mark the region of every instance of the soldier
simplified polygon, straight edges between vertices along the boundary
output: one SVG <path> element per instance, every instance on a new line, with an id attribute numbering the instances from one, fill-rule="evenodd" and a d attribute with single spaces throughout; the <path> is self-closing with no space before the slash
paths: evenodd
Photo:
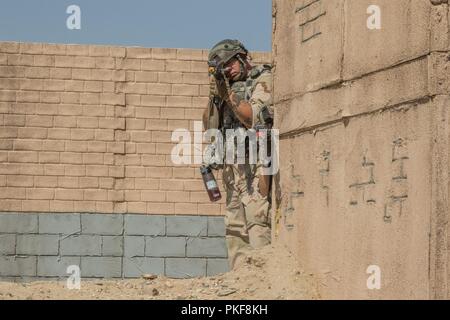
<path id="1" fill-rule="evenodd" d="M 211 77 L 211 85 L 210 102 L 203 116 L 203 122 L 206 129 L 221 129 L 225 140 L 225 130 L 229 129 L 240 130 L 245 130 L 271 126 L 273 119 L 271 65 L 264 65 L 256 67 L 251 65 L 250 58 L 247 50 L 241 42 L 227 39 L 218 43 L 211 49 L 208 59 Z M 264 175 L 262 171 L 262 163 L 250 164 L 247 158 L 244 164 L 234 164 L 224 163 L 222 168 L 224 188 L 226 192 L 226 238 L 230 266 L 232 269 L 250 248 L 259 248 L 269 244 L 271 240 L 270 195 L 271 176 Z"/>

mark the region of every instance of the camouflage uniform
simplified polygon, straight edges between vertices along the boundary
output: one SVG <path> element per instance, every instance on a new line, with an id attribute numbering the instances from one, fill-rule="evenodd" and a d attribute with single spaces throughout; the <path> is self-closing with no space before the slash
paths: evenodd
<path id="1" fill-rule="evenodd" d="M 271 238 L 270 219 L 269 215 L 270 209 L 270 182 L 271 176 L 264 176 L 262 172 L 263 168 L 261 163 L 250 164 L 246 155 L 245 164 L 223 164 L 223 181 L 226 194 L 226 237 L 230 267 L 234 267 L 237 259 L 250 249 L 264 246 L 270 243 Z M 217 85 L 217 79 L 222 78 L 220 72 L 229 60 L 235 57 L 241 62 L 241 71 L 245 67 L 241 56 L 247 56 L 248 52 L 240 41 L 227 39 L 220 42 L 213 47 L 209 54 L 208 61 L 211 77 L 210 103 L 204 115 L 205 129 L 221 129 L 247 130 L 245 126 L 238 120 L 230 107 L 226 105 L 226 100 Z M 246 76 L 242 71 L 238 80 L 230 84 L 229 90 L 233 91 L 240 99 L 250 103 L 252 110 L 252 126 L 263 125 L 264 121 L 261 111 L 266 108 L 273 113 L 272 98 L 272 80 L 271 67 L 266 65 L 251 68 Z"/>
<path id="2" fill-rule="evenodd" d="M 226 215 L 225 219 L 226 229 L 226 237 L 230 266 L 234 266 L 238 258 L 249 249 L 262 247 L 270 243 L 271 235 L 270 224 L 271 220 L 269 214 L 270 210 L 269 177 L 262 175 L 262 163 L 250 164 L 245 164 L 224 164 L 223 173 L 223 181 L 226 192 Z M 272 109 L 272 77 L 269 65 L 264 65 L 252 69 L 246 81 L 235 82 L 230 89 L 250 103 L 253 113 L 253 127 L 264 122 L 261 116 L 261 109 L 266 106 Z M 246 130 L 239 121 L 235 120 L 233 124 L 233 129 Z"/>

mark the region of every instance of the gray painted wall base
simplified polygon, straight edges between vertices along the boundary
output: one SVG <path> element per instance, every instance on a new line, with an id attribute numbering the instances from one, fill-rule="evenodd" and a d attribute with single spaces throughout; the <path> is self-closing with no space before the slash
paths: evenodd
<path id="1" fill-rule="evenodd" d="M 144 274 L 156 274 L 174 278 L 185 278 L 214 275 L 228 271 L 227 250 L 225 240 L 224 217 L 206 216 L 176 216 L 125 214 L 57 213 L 22 213 L 2 212 L 0 216 L 0 281 L 12 281 L 55 280 L 68 278 L 67 267 L 73 265 L 80 266 L 81 278 L 137 278 Z"/>

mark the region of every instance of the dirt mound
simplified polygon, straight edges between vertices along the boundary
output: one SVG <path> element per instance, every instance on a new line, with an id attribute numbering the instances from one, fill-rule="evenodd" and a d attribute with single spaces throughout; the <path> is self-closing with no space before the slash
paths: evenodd
<path id="1" fill-rule="evenodd" d="M 313 276 L 305 273 L 298 269 L 298 264 L 293 256 L 282 247 L 269 246 L 262 249 L 253 251 L 244 258 L 242 263 L 232 272 L 212 277 L 185 279 L 171 279 L 161 276 L 154 276 L 146 275 L 143 279 L 110 281 L 108 280 L 82 281 L 80 290 L 67 290 L 65 281 L 52 282 L 14 283 L 0 282 L 0 299 L 198 299 L 202 300 L 221 299 L 263 299 L 315 299 L 319 298 Z"/>

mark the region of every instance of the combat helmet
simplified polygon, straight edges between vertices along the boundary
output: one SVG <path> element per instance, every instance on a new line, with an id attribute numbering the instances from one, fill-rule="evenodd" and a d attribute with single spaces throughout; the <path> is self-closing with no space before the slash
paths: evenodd
<path id="1" fill-rule="evenodd" d="M 215 45 L 213 47 L 210 51 L 208 58 L 208 64 L 210 68 L 214 68 L 220 70 L 228 62 L 234 57 L 240 54 L 246 56 L 248 55 L 248 51 L 245 47 L 241 42 L 237 40 L 226 39 L 221 41 Z"/>

